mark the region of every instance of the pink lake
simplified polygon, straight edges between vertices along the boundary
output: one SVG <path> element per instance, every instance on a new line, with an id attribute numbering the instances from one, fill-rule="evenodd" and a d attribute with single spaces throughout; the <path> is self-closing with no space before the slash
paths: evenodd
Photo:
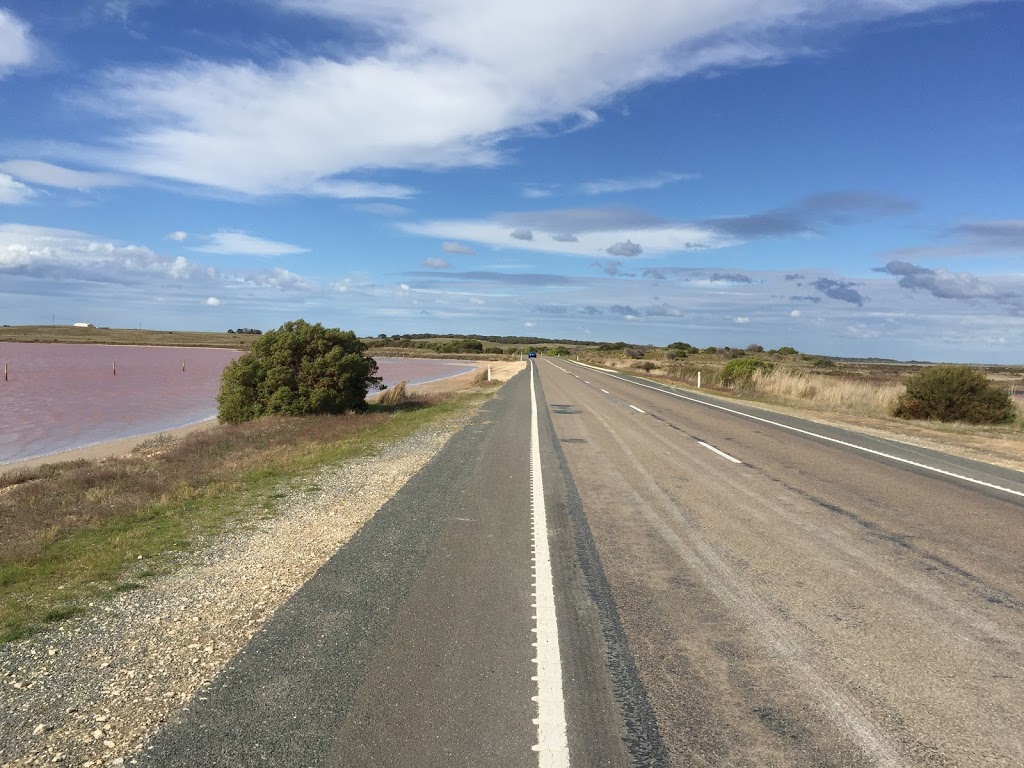
<path id="1" fill-rule="evenodd" d="M 0 369 L 7 364 L 7 382 L 0 377 L 0 465 L 113 440 L 164 431 L 212 418 L 217 414 L 216 397 L 223 368 L 242 353 L 236 350 L 190 348 L 16 343 L 0 342 Z M 462 361 L 377 358 L 380 374 L 389 386 L 401 380 L 418 383 L 449 377 L 472 369 L 472 364 Z"/>

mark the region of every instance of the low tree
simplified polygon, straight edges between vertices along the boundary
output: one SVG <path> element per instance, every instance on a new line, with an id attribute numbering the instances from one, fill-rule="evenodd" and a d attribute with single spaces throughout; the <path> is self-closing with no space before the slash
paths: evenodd
<path id="1" fill-rule="evenodd" d="M 1016 410 L 1009 394 L 990 382 L 981 371 L 962 365 L 938 365 L 911 375 L 906 381 L 906 392 L 899 397 L 893 409 L 893 415 L 907 419 L 927 419 L 945 422 L 960 421 L 976 424 L 996 424 L 1013 422 L 1016 417 Z"/>
<path id="2" fill-rule="evenodd" d="M 352 332 L 325 328 L 319 323 L 312 325 L 301 319 L 286 323 L 276 330 L 267 332 L 254 342 L 249 352 L 229 364 L 223 372 L 218 397 L 218 419 L 223 422 L 242 422 L 270 414 L 293 415 L 336 413 L 367 408 L 365 398 L 369 387 L 380 384 L 375 360 L 365 355 L 366 346 Z"/>

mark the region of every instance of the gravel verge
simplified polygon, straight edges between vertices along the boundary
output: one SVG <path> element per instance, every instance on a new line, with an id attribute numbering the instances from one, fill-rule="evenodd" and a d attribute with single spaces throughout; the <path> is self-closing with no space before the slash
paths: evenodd
<path id="1" fill-rule="evenodd" d="M 270 616 L 385 504 L 476 412 L 468 408 L 366 458 L 325 466 L 315 473 L 282 487 L 273 518 L 250 518 L 203 549 L 177 556 L 174 571 L 149 581 L 144 589 L 123 593 L 108 602 L 92 604 L 88 614 L 65 621 L 34 637 L 0 646 L 0 762 L 3 766 L 66 765 L 96 766 L 134 764 L 134 757 L 154 734 L 230 661 Z"/>

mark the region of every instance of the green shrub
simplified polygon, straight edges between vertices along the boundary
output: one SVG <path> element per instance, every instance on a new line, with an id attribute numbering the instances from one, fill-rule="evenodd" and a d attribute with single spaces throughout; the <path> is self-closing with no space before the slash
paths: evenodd
<path id="1" fill-rule="evenodd" d="M 786 355 L 797 355 L 798 353 L 796 349 L 790 346 L 782 346 L 775 351 L 779 354 Z"/>
<path id="2" fill-rule="evenodd" d="M 906 392 L 898 398 L 893 410 L 893 415 L 904 419 L 927 419 L 945 422 L 959 421 L 975 424 L 996 424 L 1013 422 L 1016 416 L 1016 409 L 1009 395 L 987 380 L 984 374 L 968 366 L 958 365 L 938 365 L 911 375 L 906 382 Z"/>
<path id="3" fill-rule="evenodd" d="M 286 322 L 278 329 L 264 334 L 252 344 L 250 351 L 227 366 L 223 372 L 218 397 L 218 419 L 222 422 L 242 422 L 270 414 L 292 415 L 334 414 L 367 408 L 365 398 L 369 387 L 379 384 L 376 362 L 363 354 L 367 348 L 352 332 L 325 328 L 318 323 L 313 325 L 301 320 Z"/>
<path id="4" fill-rule="evenodd" d="M 720 375 L 722 383 L 726 385 L 743 384 L 748 383 L 756 371 L 761 370 L 766 373 L 771 371 L 774 367 L 771 363 L 755 358 L 744 357 L 731 360 L 724 366 Z"/>

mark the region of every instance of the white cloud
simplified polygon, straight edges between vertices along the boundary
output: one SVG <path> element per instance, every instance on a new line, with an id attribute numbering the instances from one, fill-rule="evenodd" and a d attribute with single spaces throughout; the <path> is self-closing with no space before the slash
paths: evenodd
<path id="1" fill-rule="evenodd" d="M 685 180 L 691 180 L 699 178 L 699 174 L 661 173 L 654 176 L 630 179 L 607 179 L 582 183 L 579 188 L 584 194 L 595 195 L 633 191 L 658 189 L 668 184 Z"/>
<path id="2" fill-rule="evenodd" d="M 451 268 L 451 264 L 443 259 L 437 258 L 427 258 L 422 262 L 422 266 L 429 269 L 447 269 Z"/>
<path id="3" fill-rule="evenodd" d="M 178 231 L 171 232 L 167 235 L 167 239 L 178 242 L 182 242 L 188 238 L 188 233 L 184 231 Z"/>
<path id="4" fill-rule="evenodd" d="M 205 304 L 209 306 L 218 306 L 222 303 L 218 298 L 214 297 L 210 297 L 206 299 Z"/>
<path id="5" fill-rule="evenodd" d="M 299 254 L 308 252 L 308 249 L 294 245 L 249 235 L 243 232 L 225 230 L 217 232 L 209 236 L 210 242 L 206 245 L 194 248 L 195 250 L 213 254 L 259 256 L 264 257 Z"/>
<path id="6" fill-rule="evenodd" d="M 276 0 L 284 8 L 337 21 L 337 40 L 350 41 L 352 28 L 369 28 L 377 34 L 363 37 L 364 48 L 345 46 L 345 58 L 291 56 L 267 65 L 192 60 L 169 67 L 112 71 L 99 92 L 83 102 L 130 125 L 124 134 L 110 136 L 91 154 L 117 170 L 252 194 L 289 193 L 355 195 L 359 181 L 344 176 L 384 168 L 440 168 L 495 165 L 503 160 L 502 141 L 513 133 L 543 125 L 565 130 L 593 125 L 598 110 L 615 97 L 650 84 L 713 69 L 775 63 L 808 50 L 809 32 L 857 20 L 897 15 L 958 3 L 962 0 L 854 0 L 841 4 L 823 4 L 818 0 L 718 0 L 714 3 L 649 0 L 636 3 L 530 0 L 512 3 L 471 0 L 389 0 L 380 3 L 346 0 Z M 384 185 L 357 194 L 406 196 L 407 190 Z"/>
<path id="7" fill-rule="evenodd" d="M 790 316 L 794 318 L 797 318 L 801 316 L 801 311 L 799 310 L 793 310 L 790 312 Z"/>
<path id="8" fill-rule="evenodd" d="M 579 231 L 574 235 L 567 234 L 565 224 L 572 222 L 561 220 L 567 217 L 547 216 L 551 221 L 537 221 L 553 228 L 548 230 L 537 226 L 520 231 L 520 236 L 510 243 L 509 223 L 500 216 L 490 219 L 460 220 L 439 220 L 401 223 L 398 228 L 409 233 L 449 240 L 466 241 L 498 248 L 513 247 L 522 250 L 580 256 L 591 258 L 606 251 L 609 242 L 635 244 L 636 240 L 643 239 L 643 254 L 652 255 L 688 251 L 698 245 L 702 248 L 722 247 L 733 242 L 705 228 L 683 223 L 666 222 L 627 228 L 622 227 L 618 221 L 609 220 L 609 225 L 602 225 L 596 219 L 586 232 Z M 585 218 L 571 215 L 570 220 Z M 524 239 L 527 233 L 531 233 L 532 239 Z"/>
<path id="9" fill-rule="evenodd" d="M 14 70 L 32 63 L 37 55 L 37 46 L 32 38 L 29 25 L 3 8 L 0 8 L 0 77 L 4 77 Z"/>
<path id="10" fill-rule="evenodd" d="M 398 185 L 346 180 L 327 180 L 311 183 L 302 191 L 308 194 L 343 199 L 378 198 L 406 199 L 413 196 L 416 192 L 411 188 Z"/>
<path id="11" fill-rule="evenodd" d="M 746 324 L 750 323 L 750 318 L 745 316 L 738 316 L 734 318 L 734 322 L 738 324 Z"/>
<path id="12" fill-rule="evenodd" d="M 541 199 L 549 197 L 553 194 L 553 189 L 549 187 L 533 186 L 527 186 L 522 189 L 522 197 L 529 199 Z"/>
<path id="13" fill-rule="evenodd" d="M 442 244 L 442 250 L 448 253 L 467 255 L 475 255 L 475 251 L 470 247 L 464 244 L 457 242 L 446 242 Z"/>
<path id="14" fill-rule="evenodd" d="M 0 163 L 0 169 L 25 181 L 46 186 L 78 190 L 82 191 L 103 187 L 126 186 L 132 182 L 129 178 L 119 174 L 73 170 L 45 162 L 32 160 L 13 160 Z"/>
<path id="15" fill-rule="evenodd" d="M 411 212 L 409 208 L 400 205 L 388 203 L 367 203 L 363 204 L 358 204 L 352 207 L 358 210 L 376 215 L 385 216 L 400 216 L 405 215 Z"/>
<path id="16" fill-rule="evenodd" d="M 0 172 L 0 205 L 15 205 L 24 203 L 35 196 L 35 192 L 29 187 L 6 174 Z"/>

